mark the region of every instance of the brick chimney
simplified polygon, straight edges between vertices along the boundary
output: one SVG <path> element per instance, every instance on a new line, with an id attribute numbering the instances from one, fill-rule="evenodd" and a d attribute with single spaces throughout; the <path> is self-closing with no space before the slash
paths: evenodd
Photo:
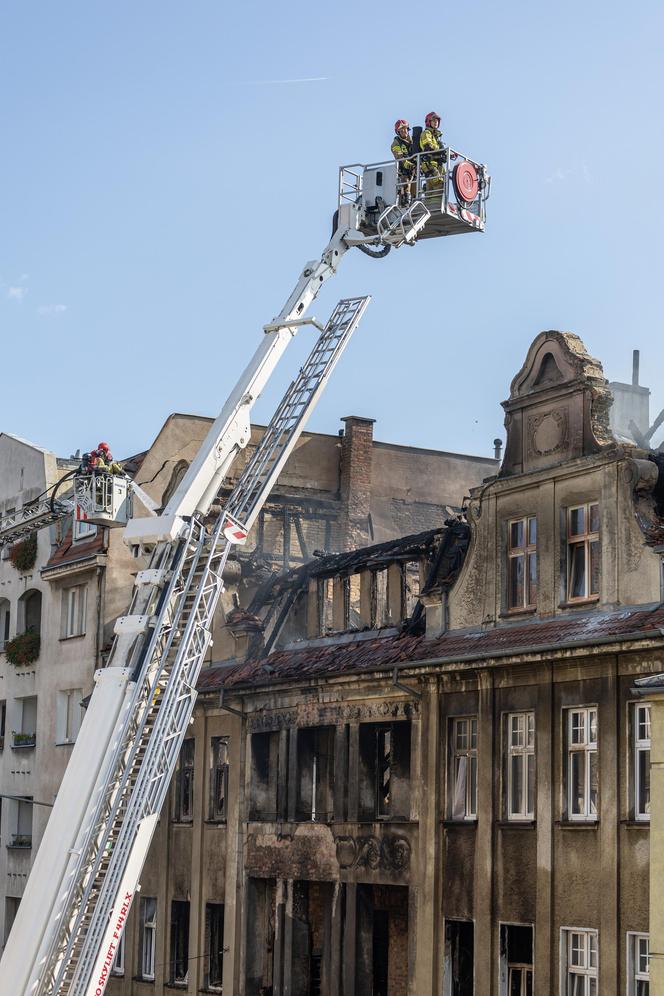
<path id="1" fill-rule="evenodd" d="M 341 418 L 345 426 L 341 442 L 340 471 L 340 494 L 342 505 L 342 516 L 340 524 L 339 548 L 343 551 L 353 549 L 371 542 L 369 527 L 369 517 L 372 487 L 372 452 L 374 419 L 352 416 Z"/>

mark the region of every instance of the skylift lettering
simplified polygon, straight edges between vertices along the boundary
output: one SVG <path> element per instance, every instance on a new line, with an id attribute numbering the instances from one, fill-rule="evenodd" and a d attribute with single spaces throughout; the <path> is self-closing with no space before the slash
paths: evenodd
<path id="1" fill-rule="evenodd" d="M 132 893 L 127 892 L 123 899 L 123 904 L 120 909 L 111 942 L 110 942 L 95 992 L 95 996 L 103 996 L 108 979 L 109 973 L 117 952 L 118 943 L 122 933 L 132 901 L 133 897 Z"/>

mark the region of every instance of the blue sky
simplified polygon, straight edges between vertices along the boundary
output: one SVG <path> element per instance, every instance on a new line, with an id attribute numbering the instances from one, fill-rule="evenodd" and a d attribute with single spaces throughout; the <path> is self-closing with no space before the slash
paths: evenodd
<path id="1" fill-rule="evenodd" d="M 660 231 L 662 227 L 662 4 L 600 2 L 435 4 L 333 5 L 199 2 L 25 3 L 9 0 L 0 14 L 0 134 L 0 322 L 3 350 L 0 426 L 65 454 L 107 438 L 120 456 L 146 448 L 172 410 L 215 415 L 261 335 L 261 327 L 281 309 L 305 261 L 319 255 L 329 237 L 339 163 L 387 158 L 395 117 L 420 122 L 428 109 L 440 110 L 447 140 L 489 166 L 494 180 L 486 234 L 431 240 L 376 262 L 352 251 L 311 310 L 324 319 L 341 296 L 370 293 L 374 298 L 309 427 L 336 433 L 341 415 L 376 417 L 376 438 L 434 448 L 490 454 L 492 439 L 503 432 L 501 404 L 535 334 L 550 327 L 578 332 L 611 379 L 630 379 L 632 347 L 642 349 L 642 381 L 652 388 L 651 417 L 664 407 Z M 255 411 L 265 421 L 308 347 L 304 331 Z"/>

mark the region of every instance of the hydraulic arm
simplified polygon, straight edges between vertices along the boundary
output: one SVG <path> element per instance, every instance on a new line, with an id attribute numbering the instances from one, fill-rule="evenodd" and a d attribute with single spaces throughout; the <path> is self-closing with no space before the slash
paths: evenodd
<path id="1" fill-rule="evenodd" d="M 194 706 L 196 680 L 211 638 L 212 621 L 223 587 L 223 571 L 230 549 L 228 523 L 248 531 L 278 476 L 366 306 L 368 297 L 340 301 L 324 329 L 313 321 L 319 333 L 310 356 L 291 385 L 214 526 L 202 523 L 238 451 L 249 442 L 251 409 L 325 279 L 333 275 L 348 245 L 337 232 L 319 260 L 307 264 L 291 297 L 275 320 L 265 327 L 263 339 L 163 514 L 130 520 L 124 540 L 150 558 L 146 569 L 137 572 L 130 611 L 118 620 L 108 667 L 97 673 L 95 689 L 43 839 L 0 968 L 1 996 L 84 996 L 104 993 L 113 958 Z"/>

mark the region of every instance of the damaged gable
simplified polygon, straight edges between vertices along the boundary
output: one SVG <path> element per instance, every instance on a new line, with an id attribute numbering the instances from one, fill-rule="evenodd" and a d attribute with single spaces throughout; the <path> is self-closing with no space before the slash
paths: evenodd
<path id="1" fill-rule="evenodd" d="M 595 453 L 614 442 L 609 426 L 609 410 L 613 400 L 600 362 L 588 354 L 582 341 L 577 335 L 568 332 L 548 331 L 540 334 L 531 345 L 522 368 L 512 381 L 509 399 L 503 403 L 506 414 L 507 444 L 500 476 L 504 477 L 557 465 L 573 458 Z"/>
<path id="2" fill-rule="evenodd" d="M 227 626 L 236 639 L 237 649 L 251 657 L 259 657 L 287 644 L 305 640 L 334 639 L 334 634 L 384 630 L 418 632 L 423 629 L 425 597 L 452 585 L 461 567 L 468 544 L 469 528 L 462 518 L 447 520 L 446 526 L 349 552 L 318 557 L 301 567 L 271 577 L 260 586 L 247 610 L 238 609 L 227 615 Z"/>

